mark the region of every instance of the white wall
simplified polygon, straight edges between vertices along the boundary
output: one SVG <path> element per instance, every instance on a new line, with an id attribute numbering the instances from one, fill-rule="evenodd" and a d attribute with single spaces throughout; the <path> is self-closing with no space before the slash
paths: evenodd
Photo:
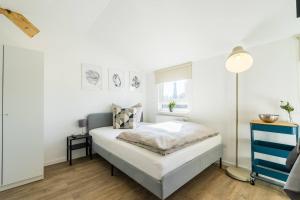
<path id="1" fill-rule="evenodd" d="M 297 40 L 293 38 L 286 39 L 260 46 L 249 49 L 253 56 L 255 62 L 252 68 L 248 71 L 241 74 L 240 79 L 240 125 L 241 161 L 245 166 L 250 166 L 249 154 L 250 150 L 249 135 L 249 126 L 248 122 L 252 119 L 256 117 L 258 113 L 279 113 L 281 121 L 282 120 L 288 121 L 288 116 L 284 111 L 279 108 L 280 100 L 288 100 L 291 104 L 295 106 L 295 112 L 293 113 L 294 121 L 298 123 L 300 122 L 300 113 L 299 94 L 300 90 L 299 85 L 299 52 Z M 282 137 L 281 142 L 285 142 L 290 143 L 295 141 L 288 137 Z M 269 138 L 280 140 L 281 137 L 269 135 Z"/>
<path id="2" fill-rule="evenodd" d="M 145 90 L 141 93 L 125 91 L 119 93 L 110 91 L 106 88 L 102 91 L 82 91 L 81 87 L 80 62 L 99 65 L 104 67 L 104 71 L 108 68 L 120 68 L 126 70 L 137 68 L 125 60 L 105 49 L 90 42 L 59 35 L 52 37 L 44 38 L 38 35 L 35 39 L 28 39 L 22 32 L 16 37 L 10 37 L 0 33 L 0 43 L 9 44 L 28 48 L 39 49 L 45 52 L 45 130 L 44 134 L 45 148 L 45 163 L 49 164 L 65 160 L 65 137 L 80 130 L 76 125 L 76 120 L 85 117 L 88 113 L 109 111 L 109 105 L 113 102 L 126 106 L 139 102 L 146 103 L 146 120 L 154 121 L 157 107 L 156 98 L 157 93 L 153 73 L 148 74 L 146 78 L 146 88 L 147 94 L 145 99 Z M 241 153 L 240 160 L 243 166 L 250 167 L 249 121 L 262 112 L 279 113 L 283 120 L 287 120 L 287 115 L 279 109 L 279 100 L 288 99 L 296 108 L 296 121 L 300 122 L 298 78 L 297 44 L 294 39 L 291 38 L 248 49 L 254 57 L 254 65 L 250 70 L 240 75 L 240 149 Z M 193 62 L 193 93 L 192 106 L 193 110 L 190 117 L 194 120 L 216 128 L 221 132 L 225 146 L 224 151 L 224 160 L 228 162 L 234 162 L 234 75 L 224 70 L 224 63 L 227 55 L 221 55 L 209 59 Z"/>
<path id="3" fill-rule="evenodd" d="M 127 62 L 123 59 L 98 46 L 94 45 L 88 41 L 76 40 L 67 40 L 67 38 L 49 38 L 49 40 L 42 39 L 38 36 L 34 39 L 28 39 L 26 35 L 15 38 L 5 37 L 0 35 L 0 43 L 2 43 L 32 49 L 38 49 L 44 52 L 45 56 L 44 85 L 44 136 L 45 158 L 45 164 L 52 164 L 58 162 L 64 161 L 66 157 L 66 137 L 72 134 L 81 133 L 81 129 L 77 128 L 77 120 L 86 117 L 87 114 L 98 112 L 109 112 L 111 103 L 116 103 L 126 107 L 140 102 L 145 104 L 145 89 L 141 92 L 129 92 L 128 88 L 120 92 L 112 91 L 108 90 L 107 80 L 104 81 L 104 90 L 89 91 L 81 90 L 81 63 L 87 63 L 102 66 L 104 74 L 107 75 L 107 68 L 121 69 L 125 71 L 136 70 L 136 67 Z M 84 151 L 78 150 L 74 157 L 82 155 Z M 128 86 L 128 74 L 126 74 L 126 86 Z"/>
<path id="4" fill-rule="evenodd" d="M 282 40 L 248 49 L 254 57 L 254 65 L 250 70 L 240 74 L 240 118 L 239 129 L 240 137 L 239 160 L 242 166 L 250 168 L 250 130 L 249 123 L 251 119 L 255 119 L 259 113 L 279 113 L 282 121 L 288 119 L 286 113 L 280 110 L 279 105 L 280 100 L 288 100 L 295 106 L 296 110 L 294 114 L 295 121 L 300 122 L 299 92 L 298 73 L 297 41 L 293 38 L 290 38 Z M 227 55 L 221 55 L 209 59 L 193 62 L 193 88 L 192 111 L 188 116 L 194 121 L 199 122 L 218 129 L 222 135 L 224 146 L 224 160 L 233 164 L 235 156 L 235 75 L 226 71 L 224 65 Z M 147 106 L 147 119 L 154 120 L 156 112 L 156 93 L 153 72 L 147 75 Z M 284 138 L 287 142 L 291 142 L 291 138 Z"/>

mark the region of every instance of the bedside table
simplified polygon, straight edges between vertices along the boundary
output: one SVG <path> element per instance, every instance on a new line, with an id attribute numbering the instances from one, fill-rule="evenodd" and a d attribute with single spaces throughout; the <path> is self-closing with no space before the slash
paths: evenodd
<path id="1" fill-rule="evenodd" d="M 69 161 L 69 164 L 72 165 L 72 151 L 75 150 L 85 148 L 86 150 L 86 156 L 90 155 L 90 159 L 92 159 L 92 136 L 87 134 L 83 134 L 85 135 L 72 135 L 67 137 L 67 161 Z M 76 140 L 84 140 L 84 141 L 79 143 L 73 144 L 73 140 L 74 142 Z"/>

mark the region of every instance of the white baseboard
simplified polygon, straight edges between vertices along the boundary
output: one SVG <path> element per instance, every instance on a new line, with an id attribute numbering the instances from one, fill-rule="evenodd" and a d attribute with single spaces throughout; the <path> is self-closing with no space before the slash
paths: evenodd
<path id="1" fill-rule="evenodd" d="M 62 157 L 61 157 L 50 160 L 45 162 L 44 165 L 45 166 L 53 165 L 56 164 L 64 162 L 67 162 L 67 160 L 66 156 Z M 83 152 L 79 152 L 75 153 L 75 151 L 72 156 L 72 160 L 73 159 L 84 157 L 86 156 L 84 151 L 84 154 Z"/>
<path id="2" fill-rule="evenodd" d="M 8 190 L 9 189 L 23 185 L 36 181 L 44 179 L 44 177 L 42 174 L 41 176 L 33 177 L 35 178 L 26 179 L 26 180 L 11 184 L 3 186 L 0 187 L 0 191 Z"/>
<path id="3" fill-rule="evenodd" d="M 222 164 L 225 166 L 230 167 L 231 166 L 235 166 L 235 163 L 224 160 L 222 160 Z M 249 170 L 252 170 L 248 167 L 243 165 L 239 165 L 239 167 Z"/>
<path id="4" fill-rule="evenodd" d="M 46 161 L 44 164 L 44 166 L 47 166 L 56 164 L 64 162 L 66 162 L 66 157 L 59 157 L 61 158 L 52 159 L 54 160 Z"/>
<path id="5" fill-rule="evenodd" d="M 47 166 L 56 164 L 64 162 L 66 162 L 66 157 L 62 157 L 58 158 L 48 161 L 45 162 L 44 166 Z M 236 165 L 232 162 L 224 160 L 222 160 L 222 164 L 225 166 L 230 167 L 228 166 L 233 166 Z M 73 159 L 84 157 L 85 157 L 85 154 L 81 153 L 74 153 L 72 157 L 73 157 Z M 239 167 L 249 170 L 252 170 L 248 167 L 243 165 L 239 165 Z"/>

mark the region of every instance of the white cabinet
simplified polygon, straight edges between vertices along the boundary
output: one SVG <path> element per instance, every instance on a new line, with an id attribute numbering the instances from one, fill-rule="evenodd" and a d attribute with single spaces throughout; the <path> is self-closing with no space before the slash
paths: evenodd
<path id="1" fill-rule="evenodd" d="M 2 158 L 1 171 L 2 176 L 1 178 L 2 190 L 43 178 L 43 165 L 44 161 L 43 157 L 44 153 L 43 146 L 43 62 L 43 55 L 41 52 L 13 47 L 7 46 L 3 46 L 2 51 L 3 59 L 1 68 L 0 83 L 2 91 L 0 91 L 2 97 L 0 102 L 2 106 L 0 124 L 0 130 L 2 138 Z"/>
<path id="2" fill-rule="evenodd" d="M 2 161 L 2 156 L 3 154 L 2 149 L 3 145 L 2 141 L 3 137 L 1 130 L 2 130 L 2 105 L 1 107 L 2 103 L 2 99 L 0 95 L 0 115 L 1 113 L 0 118 L 0 189 L 3 183 L 2 174 L 3 174 Z M 2 77 L 2 73 L 3 57 L 3 51 L 4 47 L 0 45 L 0 83 L 1 83 Z M 2 94 L 2 88 L 1 86 L 2 84 L 0 84 L 0 94 Z"/>

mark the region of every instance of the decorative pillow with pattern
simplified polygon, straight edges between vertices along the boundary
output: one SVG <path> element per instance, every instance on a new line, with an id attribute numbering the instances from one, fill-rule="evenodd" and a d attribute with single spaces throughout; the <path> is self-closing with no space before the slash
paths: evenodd
<path id="1" fill-rule="evenodd" d="M 129 108 L 113 107 L 113 128 L 116 129 L 132 129 L 136 128 L 137 123 L 136 122 L 136 117 L 137 109 L 135 108 Z"/>
<path id="2" fill-rule="evenodd" d="M 116 121 L 116 119 L 115 121 L 116 117 L 116 114 L 121 112 L 122 107 L 120 107 L 120 106 L 113 103 L 112 106 L 113 121 L 113 128 L 116 128 L 116 123 L 115 125 Z"/>
<path id="3" fill-rule="evenodd" d="M 142 116 L 143 110 L 142 109 L 142 105 L 143 104 L 139 103 L 135 105 L 130 108 L 136 108 L 137 110 L 137 115 L 136 120 L 138 124 L 141 122 L 142 122 Z"/>

